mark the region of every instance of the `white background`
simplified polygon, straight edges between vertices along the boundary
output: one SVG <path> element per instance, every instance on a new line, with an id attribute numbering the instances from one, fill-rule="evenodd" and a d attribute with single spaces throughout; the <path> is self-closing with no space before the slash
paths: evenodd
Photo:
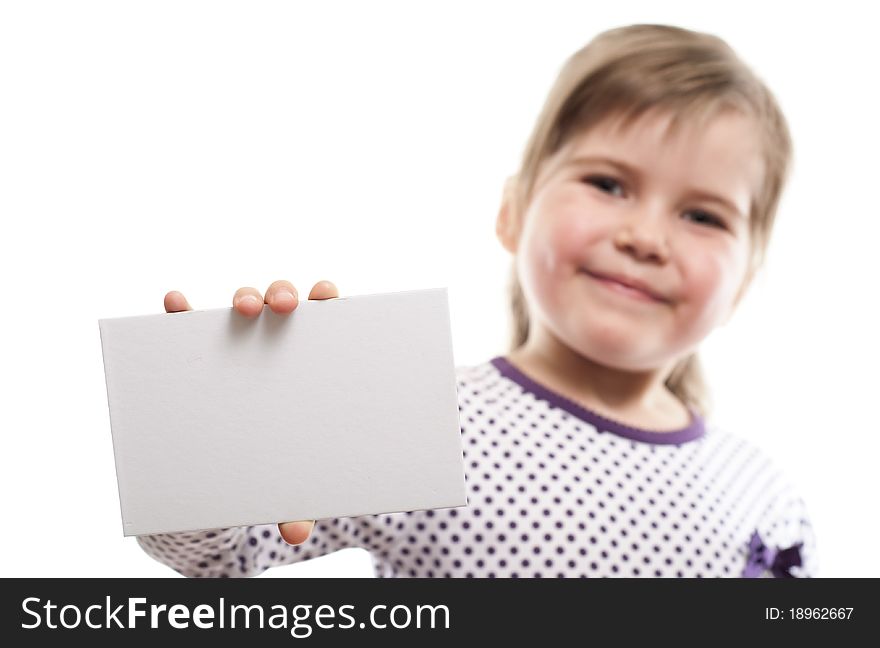
<path id="1" fill-rule="evenodd" d="M 605 2 L 173 2 L 5 2 L 0 5 L 0 243 L 2 271 L 2 499 L 0 576 L 174 576 L 122 534 L 97 319 L 161 312 L 166 291 L 182 290 L 195 308 L 229 307 L 235 288 L 289 278 L 305 297 L 316 280 L 331 279 L 348 295 L 449 286 L 456 364 L 478 363 L 506 350 L 509 329 L 505 290 L 510 258 L 493 236 L 503 179 L 513 172 L 546 93 L 565 58 L 602 30 L 635 22 L 663 22 L 715 33 L 728 41 L 776 93 L 793 130 L 797 157 L 764 272 L 732 322 L 705 340 L 704 356 L 715 398 L 717 422 L 759 444 L 784 467 L 805 496 L 818 535 L 822 576 L 880 576 L 873 554 L 878 536 L 877 342 L 878 152 L 876 65 L 880 55 L 875 25 L 864 2 L 807 3 Z M 372 575 L 368 553 L 350 549 L 304 564 L 273 569 L 262 576 Z"/>

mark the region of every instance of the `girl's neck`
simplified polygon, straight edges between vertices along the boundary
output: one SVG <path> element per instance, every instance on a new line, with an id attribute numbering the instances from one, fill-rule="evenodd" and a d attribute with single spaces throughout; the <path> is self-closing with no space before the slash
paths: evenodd
<path id="1" fill-rule="evenodd" d="M 687 426 L 690 421 L 690 413 L 685 405 L 667 389 L 664 383 L 669 368 L 643 371 L 625 371 L 601 365 L 575 352 L 560 342 L 551 334 L 533 329 L 524 345 L 507 354 L 507 359 L 524 373 L 558 393 L 604 416 L 632 426 L 655 430 L 674 430 Z"/>

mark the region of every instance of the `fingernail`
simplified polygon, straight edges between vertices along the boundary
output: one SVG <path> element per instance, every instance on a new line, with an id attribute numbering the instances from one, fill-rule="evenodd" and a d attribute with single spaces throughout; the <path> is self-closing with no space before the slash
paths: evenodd
<path id="1" fill-rule="evenodd" d="M 241 297 L 240 297 L 236 304 L 236 305 L 241 304 L 253 304 L 257 305 L 261 302 L 253 295 L 246 295 Z"/>
<path id="2" fill-rule="evenodd" d="M 274 294 L 271 300 L 273 304 L 277 305 L 288 304 L 292 304 L 295 299 L 294 295 L 288 291 L 279 291 Z"/>

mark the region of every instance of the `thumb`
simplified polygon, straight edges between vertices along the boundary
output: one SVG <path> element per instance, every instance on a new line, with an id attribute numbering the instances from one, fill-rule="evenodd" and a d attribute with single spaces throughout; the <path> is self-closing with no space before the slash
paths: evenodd
<path id="1" fill-rule="evenodd" d="M 287 544 L 292 545 L 298 545 L 304 543 L 309 537 L 315 525 L 315 520 L 309 520 L 307 521 L 299 521 L 283 523 L 278 524 L 280 534 Z"/>

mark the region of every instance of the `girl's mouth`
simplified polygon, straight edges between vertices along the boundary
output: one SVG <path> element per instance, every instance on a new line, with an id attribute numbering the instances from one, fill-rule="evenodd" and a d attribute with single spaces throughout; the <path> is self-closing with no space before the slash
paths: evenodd
<path id="1" fill-rule="evenodd" d="M 657 303 L 666 303 L 666 300 L 634 287 L 626 285 L 613 279 L 600 275 L 595 274 L 584 269 L 579 270 L 584 274 L 601 286 L 617 294 L 623 295 L 639 301 Z"/>

